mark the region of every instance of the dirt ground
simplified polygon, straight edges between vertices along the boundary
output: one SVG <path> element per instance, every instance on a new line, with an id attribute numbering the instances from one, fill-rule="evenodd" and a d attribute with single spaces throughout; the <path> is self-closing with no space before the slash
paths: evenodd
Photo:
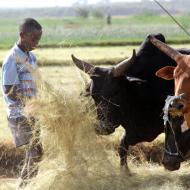
<path id="1" fill-rule="evenodd" d="M 24 149 L 16 149 L 13 144 L 9 142 L 9 143 L 4 144 L 0 144 L 0 180 L 10 181 L 13 180 L 18 177 L 23 163 L 24 157 Z M 130 146 L 128 155 L 133 158 L 134 161 L 139 163 L 143 163 L 145 161 L 149 161 L 161 164 L 162 153 L 162 149 L 161 145 L 155 145 L 151 143 L 140 143 L 135 146 Z M 117 144 L 115 147 L 115 154 L 117 154 Z"/>
<path id="2" fill-rule="evenodd" d="M 1 144 L 0 145 L 0 173 L 1 179 L 8 178 L 17 178 L 18 175 L 19 177 L 19 172 L 23 162 L 24 158 L 24 150 L 19 148 L 17 150 L 12 143 L 8 142 L 9 143 Z"/>

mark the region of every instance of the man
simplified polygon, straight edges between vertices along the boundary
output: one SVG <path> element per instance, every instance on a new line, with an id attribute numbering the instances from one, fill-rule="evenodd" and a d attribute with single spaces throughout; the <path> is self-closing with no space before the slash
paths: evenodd
<path id="1" fill-rule="evenodd" d="M 24 165 L 21 172 L 21 178 L 19 186 L 21 186 L 26 183 L 26 179 L 30 178 L 35 175 L 37 170 L 33 168 L 35 163 L 39 161 L 42 154 L 42 147 L 39 141 L 39 131 L 38 134 L 38 138 L 34 140 L 33 135 L 32 127 L 35 123 L 35 118 L 26 118 L 24 112 L 25 100 L 34 97 L 36 93 L 35 79 L 27 65 L 29 65 L 33 70 L 37 69 L 37 64 L 35 55 L 31 51 L 35 49 L 37 46 L 42 34 L 42 27 L 35 19 L 31 18 L 25 18 L 19 27 L 19 38 L 16 44 L 12 48 L 4 60 L 2 68 L 2 86 L 3 96 L 5 101 L 7 105 L 7 111 L 8 125 L 11 130 L 16 148 L 25 145 L 26 145 L 26 152 Z"/>

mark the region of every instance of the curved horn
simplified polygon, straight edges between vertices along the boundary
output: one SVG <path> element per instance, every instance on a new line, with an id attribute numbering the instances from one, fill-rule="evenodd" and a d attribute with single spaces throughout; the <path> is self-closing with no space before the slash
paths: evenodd
<path id="1" fill-rule="evenodd" d="M 164 43 L 154 37 L 150 35 L 149 38 L 152 44 L 163 52 L 167 55 L 172 59 L 176 61 L 176 63 L 179 58 L 180 56 L 181 58 L 182 54 L 176 50 Z"/>
<path id="2" fill-rule="evenodd" d="M 123 75 L 132 63 L 135 61 L 136 57 L 136 52 L 134 48 L 133 50 L 133 54 L 131 58 L 123 60 L 123 61 L 119 63 L 114 67 L 114 71 L 113 73 L 115 77 L 117 77 Z"/>
<path id="3" fill-rule="evenodd" d="M 88 74 L 91 74 L 93 71 L 95 67 L 92 65 L 79 59 L 78 59 L 72 54 L 71 56 L 74 63 L 77 67 L 83 71 Z"/>

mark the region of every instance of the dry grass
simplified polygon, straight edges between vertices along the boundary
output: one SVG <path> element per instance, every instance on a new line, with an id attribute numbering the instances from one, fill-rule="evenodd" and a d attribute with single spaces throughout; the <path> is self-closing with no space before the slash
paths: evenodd
<path id="1" fill-rule="evenodd" d="M 25 189 L 28 190 L 60 190 L 64 189 L 71 190 L 76 190 L 80 189 L 89 190 L 108 190 L 145 189 L 154 190 L 161 189 L 165 190 L 173 189 L 180 190 L 190 186 L 189 182 L 185 180 L 187 177 L 185 169 L 178 172 L 170 172 L 164 171 L 163 167 L 145 161 L 140 165 L 135 163 L 132 157 L 129 160 L 129 166 L 131 169 L 131 173 L 120 170 L 119 163 L 119 159 L 117 155 L 110 147 L 106 146 L 103 139 L 98 137 L 94 132 L 93 126 L 96 121 L 94 111 L 88 108 L 91 107 L 91 103 L 75 95 L 75 93 L 71 93 L 60 88 L 55 88 L 47 83 L 41 83 L 39 96 L 34 100 L 28 102 L 27 113 L 33 115 L 38 118 L 42 133 L 41 137 L 45 152 L 44 158 L 39 165 L 40 169 L 38 174 Z"/>
<path id="2" fill-rule="evenodd" d="M 117 61 L 120 61 L 126 58 L 131 56 L 133 48 L 134 49 L 138 50 L 139 46 L 109 46 L 107 47 L 77 47 L 57 48 L 41 48 L 37 49 L 34 51 L 37 56 L 38 60 L 38 63 L 43 66 L 52 65 L 50 66 L 61 65 L 63 66 L 68 65 L 66 66 L 71 65 L 72 61 L 70 56 L 73 54 L 81 58 L 82 59 L 89 60 L 97 64 L 110 64 L 117 63 Z M 0 52 L 0 62 L 1 64 L 5 56 L 8 52 L 9 51 L 5 49 L 1 49 Z M 181 48 L 189 48 L 189 44 L 184 44 L 180 45 L 172 45 L 172 47 Z"/>
<path id="3" fill-rule="evenodd" d="M 53 66 L 58 65 L 62 65 L 62 66 L 66 65 L 70 65 L 72 61 L 71 58 L 71 54 L 74 54 L 79 57 L 87 60 L 91 60 L 97 63 L 101 63 L 101 64 L 112 62 L 112 63 L 117 60 L 121 60 L 131 55 L 133 47 L 134 48 L 136 48 L 136 46 L 115 46 L 111 47 L 80 47 L 60 48 L 41 48 L 37 49 L 34 51 L 36 55 L 38 58 L 38 63 L 43 66 L 51 65 Z M 0 50 L 0 62 L 1 64 L 3 60 L 8 51 L 9 50 Z"/>
<path id="4" fill-rule="evenodd" d="M 99 137 L 94 133 L 93 126 L 96 121 L 94 112 L 91 108 L 92 104 L 87 100 L 78 97 L 78 93 L 83 87 L 83 83 L 78 83 L 77 87 L 69 90 L 58 85 L 54 86 L 49 83 L 39 82 L 39 93 L 36 99 L 28 102 L 27 113 L 35 116 L 38 120 L 41 127 L 41 138 L 45 153 L 42 161 L 39 166 L 39 174 L 26 186 L 25 190 L 76 190 L 80 189 L 85 190 L 124 190 L 128 189 L 133 190 L 158 190 L 168 190 L 172 189 L 177 190 L 184 190 L 190 188 L 188 162 L 184 163 L 182 168 L 178 171 L 174 172 L 166 172 L 163 167 L 146 161 L 143 154 L 140 153 L 140 163 L 135 160 L 133 154 L 129 158 L 129 166 L 131 170 L 130 175 L 127 171 L 120 171 L 119 158 L 114 149 L 122 131 L 118 130 L 116 136 L 112 135 L 108 137 Z M 0 190 L 10 190 L 15 189 L 15 183 L 11 181 L 7 181 L 0 184 Z M 109 143 L 105 143 L 108 139 Z"/>
<path id="5" fill-rule="evenodd" d="M 112 165 L 107 158 L 107 154 L 103 146 L 99 141 L 93 130 L 93 126 L 95 123 L 95 114 L 88 109 L 91 104 L 80 98 L 79 98 L 73 94 L 67 92 L 62 89 L 54 89 L 50 84 L 42 84 L 38 98 L 29 103 L 27 108 L 28 114 L 31 114 L 38 118 L 42 132 L 42 141 L 45 151 L 44 159 L 40 165 L 40 170 L 39 174 L 31 184 L 34 189 L 50 189 L 56 186 L 56 189 L 61 189 L 64 187 L 67 189 L 76 189 L 80 187 L 83 189 L 92 189 L 92 179 L 95 177 L 101 181 L 101 176 L 109 175 L 108 177 L 113 174 L 113 169 Z M 109 172 L 101 169 L 99 170 L 97 166 L 98 163 L 101 163 L 109 168 Z M 43 179 L 45 183 L 41 183 L 42 179 Z M 31 187 L 29 184 L 29 190 Z"/>
<path id="6" fill-rule="evenodd" d="M 0 175 L 1 179 L 3 177 L 14 178 L 19 176 L 21 166 L 23 165 L 24 154 L 24 150 L 22 149 L 17 148 L 17 150 L 11 142 L 7 141 L 2 144 L 0 144 L 0 150 L 1 154 L 0 159 Z"/>

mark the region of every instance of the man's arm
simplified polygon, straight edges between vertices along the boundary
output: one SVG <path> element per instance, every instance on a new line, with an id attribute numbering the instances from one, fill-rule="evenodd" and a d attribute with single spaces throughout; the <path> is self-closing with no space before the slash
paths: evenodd
<path id="1" fill-rule="evenodd" d="M 2 85 L 3 93 L 9 98 L 14 101 L 20 100 L 19 93 L 18 85 L 20 82 L 18 77 L 17 68 L 15 60 L 15 57 L 11 55 L 12 56 L 6 57 L 6 58 L 3 63 L 2 68 Z"/>

